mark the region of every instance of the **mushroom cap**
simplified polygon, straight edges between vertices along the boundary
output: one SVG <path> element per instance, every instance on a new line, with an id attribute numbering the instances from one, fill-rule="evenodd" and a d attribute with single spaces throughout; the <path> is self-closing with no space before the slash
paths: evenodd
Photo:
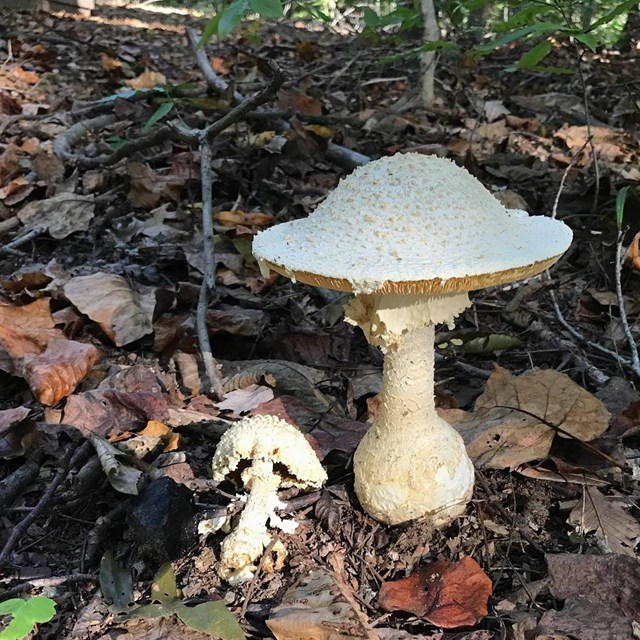
<path id="1" fill-rule="evenodd" d="M 537 274 L 552 265 L 570 245 L 573 232 L 563 222 L 544 216 L 530 216 L 524 211 L 506 209 L 476 178 L 450 160 L 412 153 L 381 158 L 355 170 L 307 218 L 277 225 L 257 235 L 253 243 L 253 252 L 261 264 L 294 280 L 338 290 L 366 293 L 436 294 L 465 292 L 518 280 Z"/>
<path id="2" fill-rule="evenodd" d="M 314 450 L 301 432 L 290 424 L 279 418 L 269 415 L 259 415 L 242 419 L 231 426 L 222 436 L 218 445 L 212 462 L 213 478 L 221 482 L 226 476 L 243 466 L 249 466 L 252 460 L 258 458 L 271 460 L 274 465 L 274 473 L 278 473 L 282 476 L 281 487 L 294 487 L 302 489 L 321 487 L 328 478 Z"/>

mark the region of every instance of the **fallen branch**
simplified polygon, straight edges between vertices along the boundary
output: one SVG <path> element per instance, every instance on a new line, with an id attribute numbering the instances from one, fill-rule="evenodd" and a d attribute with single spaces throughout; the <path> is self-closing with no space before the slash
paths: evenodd
<path id="1" fill-rule="evenodd" d="M 52 500 L 57 489 L 64 482 L 69 472 L 91 451 L 91 443 L 87 441 L 77 448 L 71 445 L 60 463 L 60 467 L 53 479 L 34 507 L 25 518 L 14 527 L 0 554 L 0 565 L 7 562 L 13 550 L 21 538 L 37 518 L 41 515 L 44 510 Z"/>
<path id="2" fill-rule="evenodd" d="M 67 576 L 43 578 L 35 579 L 26 581 L 18 585 L 0 593 L 0 601 L 3 601 L 30 590 L 40 588 L 38 589 L 56 587 L 66 584 L 93 583 L 98 583 L 98 576 L 91 574 L 76 574 Z"/>
<path id="3" fill-rule="evenodd" d="M 206 384 L 217 399 L 221 399 L 224 395 L 221 377 L 221 368 L 213 356 L 207 328 L 206 316 L 209 300 L 209 293 L 215 290 L 215 266 L 212 200 L 212 174 L 211 165 L 212 157 L 211 142 L 221 132 L 231 125 L 239 121 L 249 112 L 272 99 L 284 81 L 284 76 L 275 62 L 269 61 L 272 77 L 269 83 L 261 92 L 244 100 L 224 116 L 204 129 L 182 134 L 198 141 L 201 152 L 201 177 L 203 245 L 205 270 L 199 296 L 196 317 L 199 343 L 207 378 Z"/>

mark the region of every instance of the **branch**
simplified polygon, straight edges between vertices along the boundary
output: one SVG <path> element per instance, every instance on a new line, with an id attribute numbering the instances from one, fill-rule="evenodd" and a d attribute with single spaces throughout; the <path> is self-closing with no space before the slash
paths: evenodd
<path id="1" fill-rule="evenodd" d="M 53 479 L 34 507 L 25 518 L 14 527 L 4 547 L 0 553 L 0 565 L 7 561 L 10 555 L 22 536 L 25 534 L 33 522 L 37 519 L 52 500 L 57 489 L 64 481 L 69 473 L 91 449 L 91 444 L 88 440 L 79 447 L 74 449 L 74 445 L 70 445 L 60 465 L 60 467 Z"/>

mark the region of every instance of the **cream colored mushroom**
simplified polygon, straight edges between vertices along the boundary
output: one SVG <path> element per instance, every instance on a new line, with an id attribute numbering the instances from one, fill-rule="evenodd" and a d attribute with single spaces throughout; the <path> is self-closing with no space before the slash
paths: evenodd
<path id="1" fill-rule="evenodd" d="M 450 324 L 469 304 L 468 291 L 527 278 L 551 266 L 570 245 L 573 233 L 563 222 L 544 216 L 530 216 L 521 210 L 507 210 L 478 180 L 449 160 L 416 154 L 399 154 L 364 165 L 346 178 L 308 218 L 278 225 L 257 235 L 252 248 L 261 266 L 305 283 L 355 293 L 355 297 L 344 307 L 347 320 L 360 326 L 370 343 L 380 346 L 385 355 L 380 409 L 372 426 L 360 444 L 354 456 L 355 488 L 363 508 L 373 517 L 390 525 L 421 518 L 433 526 L 442 526 L 463 512 L 472 493 L 475 472 L 458 433 L 437 415 L 434 404 L 434 324 Z"/>
<path id="2" fill-rule="evenodd" d="M 291 520 L 282 520 L 275 511 L 284 506 L 276 494 L 279 488 L 317 489 L 323 485 L 327 477 L 313 449 L 300 431 L 288 423 L 274 416 L 265 415 L 242 419 L 234 424 L 221 437 L 212 462 L 213 478 L 219 482 L 238 472 L 244 486 L 250 492 L 236 528 L 222 542 L 219 570 L 221 576 L 232 584 L 250 580 L 256 569 L 254 564 L 270 541 L 267 524 L 289 533 L 296 529 L 297 523 Z"/>

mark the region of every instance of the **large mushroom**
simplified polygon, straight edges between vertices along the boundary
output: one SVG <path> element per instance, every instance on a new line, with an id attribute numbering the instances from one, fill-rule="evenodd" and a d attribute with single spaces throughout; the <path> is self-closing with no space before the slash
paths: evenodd
<path id="1" fill-rule="evenodd" d="M 254 564 L 270 541 L 267 524 L 290 533 L 297 527 L 296 522 L 282 520 L 275 511 L 285 505 L 279 500 L 277 492 L 280 488 L 316 489 L 321 487 L 327 478 L 315 452 L 302 433 L 284 420 L 268 415 L 259 415 L 238 421 L 223 434 L 217 447 L 212 463 L 214 480 L 221 481 L 227 478 L 241 479 L 243 485 L 249 492 L 246 503 L 235 528 L 222 542 L 220 562 L 218 569 L 221 576 L 232 584 L 250 580 L 256 569 Z"/>
<path id="2" fill-rule="evenodd" d="M 354 456 L 355 490 L 364 509 L 377 520 L 393 525 L 420 518 L 435 527 L 446 524 L 463 512 L 473 490 L 474 470 L 459 434 L 437 415 L 434 404 L 434 324 L 452 322 L 470 303 L 467 292 L 529 277 L 550 267 L 571 244 L 572 232 L 563 222 L 544 216 L 530 216 L 521 210 L 507 210 L 478 180 L 449 160 L 416 154 L 399 154 L 369 163 L 346 178 L 308 218 L 280 224 L 257 235 L 252 249 L 264 271 L 271 269 L 295 281 L 356 294 L 345 306 L 346 320 L 360 327 L 371 344 L 381 347 L 384 355 L 382 403 L 373 423 Z"/>

